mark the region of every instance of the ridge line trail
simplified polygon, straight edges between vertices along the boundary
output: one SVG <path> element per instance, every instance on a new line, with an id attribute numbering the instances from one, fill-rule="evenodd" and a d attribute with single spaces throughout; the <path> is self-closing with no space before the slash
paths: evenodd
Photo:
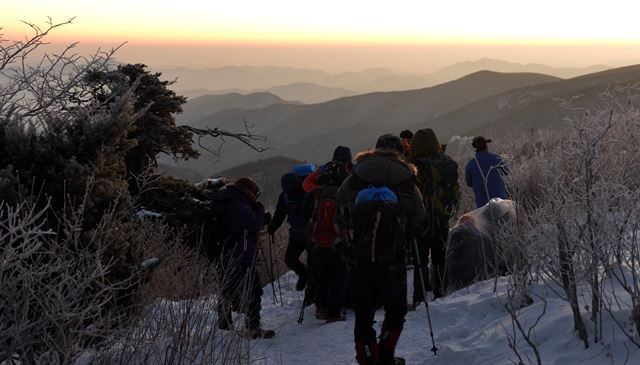
<path id="1" fill-rule="evenodd" d="M 500 301 L 493 292 L 493 280 L 487 280 L 454 292 L 445 298 L 429 302 L 436 345 L 439 349 L 437 357 L 430 351 L 431 345 L 424 304 L 414 312 L 408 312 L 404 328 L 395 355 L 406 358 L 406 364 L 458 364 L 497 365 L 518 363 L 516 357 L 508 346 L 505 331 L 512 331 L 510 316 L 502 309 Z M 353 311 L 347 310 L 347 321 L 328 324 L 316 319 L 314 304 L 306 308 L 304 322 L 298 325 L 297 321 L 304 292 L 296 292 L 294 288 L 297 277 L 292 271 L 281 277 L 284 305 L 273 304 L 269 284 L 265 288 L 265 293 L 262 298 L 262 324 L 265 329 L 274 329 L 277 335 L 272 339 L 251 341 L 251 364 L 269 365 L 274 364 L 356 364 L 353 339 L 354 317 Z M 640 351 L 627 341 L 620 332 L 613 333 L 615 324 L 611 320 L 605 321 L 605 344 L 593 344 L 586 350 L 573 332 L 571 310 L 568 304 L 540 285 L 533 285 L 532 290 L 547 299 L 547 312 L 534 331 L 533 339 L 540 349 L 543 364 L 575 364 L 584 365 L 621 364 L 629 357 L 628 364 L 640 363 Z M 534 322 L 542 309 L 544 303 L 536 297 L 534 304 L 521 310 L 520 317 L 524 327 Z M 517 346 L 525 361 L 535 364 L 535 358 L 523 339 L 519 339 Z M 383 313 L 382 308 L 376 312 L 374 328 L 379 336 Z M 504 293 L 507 286 L 507 278 L 498 278 L 497 293 Z M 412 294 L 412 272 L 408 270 L 408 299 Z M 589 302 L 586 288 L 580 288 L 583 302 Z"/>

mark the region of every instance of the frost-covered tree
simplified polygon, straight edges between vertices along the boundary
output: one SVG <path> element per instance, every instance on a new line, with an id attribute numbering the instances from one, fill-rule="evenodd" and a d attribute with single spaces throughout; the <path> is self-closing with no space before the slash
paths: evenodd
<path id="1" fill-rule="evenodd" d="M 167 88 L 175 82 L 161 79 L 161 73 L 150 73 L 144 64 L 119 65 L 114 71 L 96 71 L 88 74 L 87 79 L 93 86 L 98 100 L 102 103 L 107 103 L 130 88 L 134 88 L 135 98 L 134 109 L 141 114 L 134 123 L 135 128 L 129 133 L 129 137 L 136 140 L 137 144 L 128 153 L 126 159 L 127 168 L 130 173 L 136 176 L 142 173 L 149 164 L 155 165 L 157 156 L 162 153 L 181 159 L 197 158 L 199 154 L 192 146 L 191 134 L 188 130 L 176 127 L 175 120 L 175 115 L 182 112 L 182 105 L 186 103 L 186 98 Z"/>

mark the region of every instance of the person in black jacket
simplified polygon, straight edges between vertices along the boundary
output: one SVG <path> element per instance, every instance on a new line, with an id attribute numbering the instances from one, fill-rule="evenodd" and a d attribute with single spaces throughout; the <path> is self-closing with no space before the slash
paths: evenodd
<path id="1" fill-rule="evenodd" d="M 298 275 L 298 281 L 296 285 L 296 290 L 301 291 L 305 289 L 309 276 L 308 268 L 298 259 L 307 246 L 305 235 L 307 221 L 302 212 L 302 207 L 306 194 L 302 187 L 303 182 L 307 176 L 314 172 L 315 168 L 312 164 L 301 164 L 293 167 L 292 171 L 282 176 L 281 181 L 282 192 L 279 197 L 273 219 L 268 227 L 268 231 L 269 235 L 273 235 L 282 224 L 286 218 L 289 224 L 289 240 L 285 255 L 285 264 Z M 309 261 L 309 253 L 306 260 Z"/>
<path id="2" fill-rule="evenodd" d="M 258 234 L 264 225 L 269 221 L 270 217 L 261 203 L 256 200 L 259 195 L 259 189 L 256 183 L 248 178 L 241 178 L 226 188 L 225 195 L 225 213 L 223 218 L 226 226 L 223 254 L 218 266 L 222 290 L 220 302 L 218 309 L 219 321 L 217 326 L 221 329 L 228 329 L 232 328 L 231 312 L 233 308 L 246 314 L 245 324 L 249 338 L 270 338 L 276 335 L 274 331 L 261 329 L 260 324 L 261 298 L 263 292 L 255 265 L 258 247 Z"/>
<path id="3" fill-rule="evenodd" d="M 396 363 L 395 349 L 403 328 L 404 318 L 407 312 L 406 257 L 406 242 L 388 242 L 399 250 L 393 262 L 377 263 L 369 263 L 349 262 L 349 273 L 353 287 L 353 307 L 355 314 L 354 338 L 357 363 L 362 364 L 390 365 Z M 415 169 L 403 160 L 403 150 L 402 140 L 392 135 L 386 135 L 379 138 L 375 150 L 363 152 L 357 155 L 354 174 L 347 178 L 338 191 L 338 201 L 341 207 L 347 210 L 347 214 L 355 219 L 355 212 L 357 208 L 356 200 L 359 193 L 369 186 L 390 188 L 397 197 L 397 203 L 407 223 L 406 228 L 421 235 L 424 231 L 426 216 L 422 196 L 415 184 Z M 376 342 L 376 332 L 373 328 L 375 313 L 378 306 L 384 306 L 385 316 L 382 326 L 380 340 Z M 405 235 L 398 235 L 395 240 L 404 240 Z M 351 237 L 356 242 L 360 237 Z"/>

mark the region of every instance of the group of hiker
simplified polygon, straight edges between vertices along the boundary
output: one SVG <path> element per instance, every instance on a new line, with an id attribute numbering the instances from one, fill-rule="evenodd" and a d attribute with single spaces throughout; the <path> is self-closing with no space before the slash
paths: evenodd
<path id="1" fill-rule="evenodd" d="M 306 163 L 297 165 L 280 179 L 282 189 L 272 219 L 258 200 L 260 191 L 255 181 L 245 177 L 227 186 L 214 200 L 218 204 L 224 203 L 219 226 L 224 232 L 214 243 L 221 247 L 208 256 L 217 263 L 219 274 L 224 280 L 218 312 L 219 317 L 218 328 L 230 329 L 232 311 L 244 312 L 248 337 L 269 338 L 275 335 L 274 331 L 262 329 L 260 325 L 260 300 L 262 292 L 256 266 L 259 252 L 258 235 L 264 226 L 272 237 L 286 220 L 290 229 L 285 258 L 286 265 L 297 274 L 296 290 L 305 292 L 304 306 L 314 302 L 316 318 L 329 323 L 346 320 L 344 310 L 348 305 L 355 314 L 354 337 L 357 363 L 362 364 L 399 364 L 402 360 L 395 357 L 395 348 L 401 334 L 406 313 L 423 303 L 428 306 L 427 292 L 431 292 L 434 300 L 447 295 L 447 276 L 445 271 L 446 251 L 450 220 L 458 213 L 461 196 L 457 163 L 445 153 L 445 149 L 432 129 L 420 129 L 413 133 L 407 130 L 398 135 L 386 134 L 379 137 L 374 149 L 360 152 L 353 159 L 350 148 L 343 146 L 336 147 L 331 160 L 319 167 Z M 506 163 L 500 156 L 488 152 L 489 139 L 475 137 L 472 144 L 477 154 L 464 168 L 464 182 L 473 189 L 478 208 L 494 197 L 508 198 L 502 176 L 509 173 Z M 373 328 L 375 312 L 380 306 L 386 311 L 379 338 Z M 413 265 L 414 287 L 411 302 L 407 297 L 407 265 Z M 306 264 L 299 259 L 306 251 Z M 431 263 L 431 279 L 428 268 L 429 258 Z"/>

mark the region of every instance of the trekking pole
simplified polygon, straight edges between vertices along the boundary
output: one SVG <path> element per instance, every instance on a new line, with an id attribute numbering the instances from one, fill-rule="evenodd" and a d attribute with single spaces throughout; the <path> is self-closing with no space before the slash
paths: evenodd
<path id="1" fill-rule="evenodd" d="M 425 304 L 426 311 L 430 333 L 432 344 L 431 350 L 434 354 L 436 357 L 438 349 L 435 344 L 432 324 L 430 314 L 428 302 L 427 294 L 424 281 L 424 276 L 422 270 L 422 265 L 420 259 L 420 254 L 419 254 L 417 241 L 414 236 L 411 240 L 413 241 L 414 255 L 417 264 L 421 285 L 421 287 Z"/>
<path id="2" fill-rule="evenodd" d="M 298 324 L 300 324 L 303 322 L 304 318 L 304 314 L 306 306 L 307 296 L 308 291 L 306 288 L 305 291 L 301 307 L 298 320 Z"/>
<path id="3" fill-rule="evenodd" d="M 265 264 L 270 281 L 272 289 L 273 304 L 277 304 L 277 297 L 274 284 L 274 277 L 273 272 L 272 272 L 267 264 L 266 256 L 263 248 L 261 246 L 260 248 L 260 252 L 262 255 L 262 259 Z"/>
<path id="4" fill-rule="evenodd" d="M 269 249 L 270 263 L 271 267 L 272 277 L 277 276 L 276 280 L 277 282 L 279 295 L 280 297 L 280 302 L 281 306 L 283 306 L 282 291 L 281 287 L 280 276 L 276 274 L 276 272 L 274 266 L 272 247 L 275 243 L 275 239 L 273 235 L 269 235 L 270 241 Z M 274 290 L 274 294 L 275 296 L 275 292 Z"/>
<path id="5" fill-rule="evenodd" d="M 311 281 L 309 281 L 306 288 L 305 289 L 304 295 L 300 312 L 298 321 L 298 325 L 302 323 L 304 319 L 304 315 L 305 309 L 308 305 L 309 299 L 310 301 L 309 296 L 312 290 L 311 289 Z"/>

